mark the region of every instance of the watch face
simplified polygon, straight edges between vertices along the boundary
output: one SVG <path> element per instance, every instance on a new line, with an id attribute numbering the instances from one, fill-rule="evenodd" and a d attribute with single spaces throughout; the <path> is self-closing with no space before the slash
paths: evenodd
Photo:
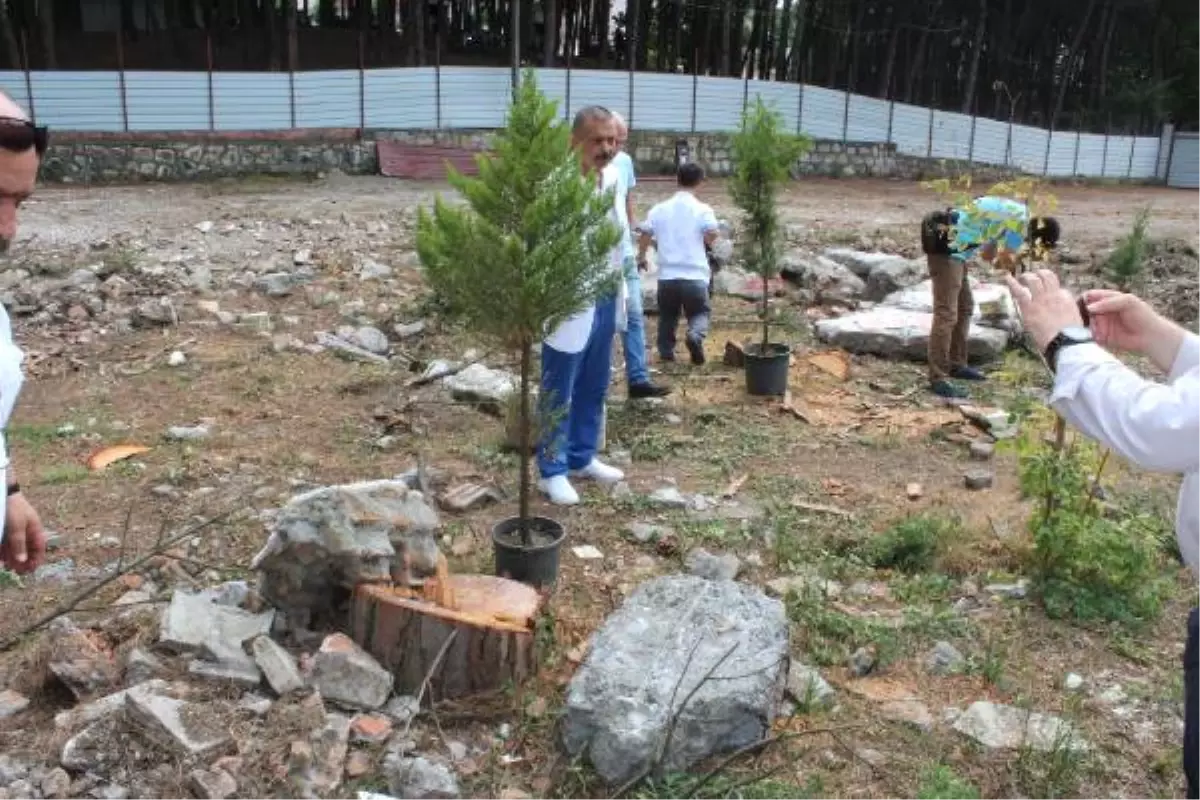
<path id="1" fill-rule="evenodd" d="M 1060 335 L 1067 339 L 1074 341 L 1089 341 L 1093 338 L 1091 332 L 1087 327 L 1079 326 L 1067 326 L 1061 330 Z"/>

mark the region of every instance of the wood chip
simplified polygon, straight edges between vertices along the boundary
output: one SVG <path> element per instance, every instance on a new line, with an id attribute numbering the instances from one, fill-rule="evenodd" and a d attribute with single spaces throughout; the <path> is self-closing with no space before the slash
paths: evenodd
<path id="1" fill-rule="evenodd" d="M 841 351 L 828 351 L 812 355 L 807 358 L 807 363 L 831 375 L 840 381 L 848 381 L 850 374 L 850 364 L 847 355 Z"/>
<path id="2" fill-rule="evenodd" d="M 107 447 L 91 455 L 87 461 L 88 468 L 94 471 L 102 470 L 111 464 L 149 451 L 150 447 L 126 444 Z"/>
<path id="3" fill-rule="evenodd" d="M 722 493 L 722 497 L 726 499 L 732 498 L 738 493 L 749 477 L 749 474 L 744 474 L 732 480 Z"/>

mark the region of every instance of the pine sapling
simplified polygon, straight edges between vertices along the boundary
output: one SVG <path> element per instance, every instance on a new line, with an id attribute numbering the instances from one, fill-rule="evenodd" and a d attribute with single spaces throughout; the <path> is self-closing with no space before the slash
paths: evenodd
<path id="1" fill-rule="evenodd" d="M 479 177 L 468 177 L 449 168 L 448 181 L 466 201 L 461 205 L 450 205 L 437 198 L 432 213 L 423 208 L 418 213 L 417 250 L 433 291 L 476 333 L 518 358 L 520 365 L 519 405 L 520 467 L 519 515 L 522 545 L 530 546 L 531 453 L 535 439 L 535 423 L 530 404 L 534 378 L 534 345 L 559 324 L 614 290 L 619 277 L 606 267 L 610 252 L 620 241 L 620 232 L 610 218 L 614 193 L 597 193 L 595 177 L 582 175 L 579 158 L 571 146 L 569 127 L 561 121 L 556 105 L 539 92 L 532 71 L 526 71 L 510 108 L 506 128 L 496 135 L 492 154 L 476 156 Z"/>

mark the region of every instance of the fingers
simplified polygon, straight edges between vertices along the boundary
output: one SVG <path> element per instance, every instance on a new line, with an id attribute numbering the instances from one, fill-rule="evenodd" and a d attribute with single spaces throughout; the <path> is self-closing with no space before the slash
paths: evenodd
<path id="1" fill-rule="evenodd" d="M 1135 306 L 1136 300 L 1133 296 L 1116 292 L 1113 292 L 1107 296 L 1092 299 L 1092 295 L 1099 293 L 1093 292 L 1085 296 L 1089 312 L 1096 315 L 1113 314 L 1118 314 L 1131 309 Z"/>
<path id="2" fill-rule="evenodd" d="M 1057 276 L 1052 270 L 1042 269 L 1035 273 L 1039 276 L 1046 291 L 1056 291 L 1061 287 Z"/>
<path id="3" fill-rule="evenodd" d="M 18 573 L 26 571 L 28 556 L 26 544 L 26 531 L 23 525 L 15 525 L 4 532 L 5 542 L 10 567 Z"/>
<path id="4" fill-rule="evenodd" d="M 39 516 L 35 512 L 29 522 L 25 541 L 28 561 L 28 569 L 35 569 L 40 565 L 44 558 L 46 551 L 46 535 Z"/>
<path id="5" fill-rule="evenodd" d="M 1082 297 L 1089 305 L 1104 299 L 1121 295 L 1122 293 L 1114 290 L 1102 289 L 1091 289 L 1083 292 Z"/>
<path id="6" fill-rule="evenodd" d="M 1027 304 L 1031 298 L 1031 293 L 1028 288 L 1021 283 L 1019 279 L 1010 274 L 1005 274 L 1004 279 L 1015 301 L 1021 306 Z"/>

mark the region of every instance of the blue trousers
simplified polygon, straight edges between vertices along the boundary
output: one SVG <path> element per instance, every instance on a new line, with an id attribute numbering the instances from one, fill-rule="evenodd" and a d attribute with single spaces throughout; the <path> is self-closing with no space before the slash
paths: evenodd
<path id="1" fill-rule="evenodd" d="M 616 322 L 616 298 L 597 302 L 590 338 L 584 349 L 577 353 L 564 353 L 542 344 L 542 373 L 540 403 L 543 419 L 552 422 L 538 446 L 538 463 L 541 476 L 546 479 L 585 467 L 596 455 L 604 405 L 610 380 L 611 361 Z"/>
<path id="2" fill-rule="evenodd" d="M 645 320 L 640 278 L 635 259 L 626 257 L 624 265 L 627 294 L 627 328 L 622 337 L 627 384 L 631 386 L 649 383 L 649 376 L 645 336 Z"/>

